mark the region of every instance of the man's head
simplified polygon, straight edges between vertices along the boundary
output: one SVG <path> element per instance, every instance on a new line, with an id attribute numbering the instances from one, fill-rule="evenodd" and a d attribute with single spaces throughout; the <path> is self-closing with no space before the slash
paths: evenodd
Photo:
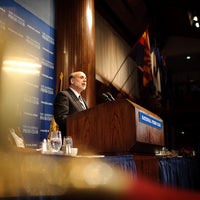
<path id="1" fill-rule="evenodd" d="M 74 72 L 70 74 L 69 79 L 69 86 L 73 89 L 77 91 L 79 93 L 80 93 L 84 90 L 86 89 L 87 83 L 87 79 L 86 74 L 81 71 L 76 71 L 78 72 Z"/>

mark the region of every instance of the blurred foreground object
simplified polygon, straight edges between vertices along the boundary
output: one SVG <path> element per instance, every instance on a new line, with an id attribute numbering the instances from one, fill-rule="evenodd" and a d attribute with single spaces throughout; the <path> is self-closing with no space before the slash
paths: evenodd
<path id="1" fill-rule="evenodd" d="M 17 147 L 21 148 L 25 148 L 24 140 L 22 136 L 22 134 L 20 134 L 20 137 L 12 127 L 10 130 L 9 130 L 12 137 Z M 18 131 L 20 131 L 19 129 Z"/>
<path id="2" fill-rule="evenodd" d="M 0 169 L 0 198 L 3 199 L 57 199 L 84 200 L 97 199 L 122 200 L 170 200 L 186 200 L 190 199 L 195 200 L 200 200 L 200 193 L 187 190 L 183 190 L 166 187 L 154 182 L 138 176 L 133 176 L 128 173 L 122 172 L 114 165 L 109 162 L 106 162 L 104 159 L 86 156 L 75 158 L 63 156 L 53 156 L 43 155 L 38 152 L 20 152 L 6 150 L 8 151 L 0 151 L 1 162 Z"/>

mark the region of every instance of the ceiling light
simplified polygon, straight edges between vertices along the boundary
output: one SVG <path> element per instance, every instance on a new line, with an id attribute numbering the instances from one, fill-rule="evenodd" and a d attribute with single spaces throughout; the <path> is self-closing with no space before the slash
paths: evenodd
<path id="1" fill-rule="evenodd" d="M 183 131 L 181 131 L 181 134 L 184 135 L 186 133 Z"/>
<path id="2" fill-rule="evenodd" d="M 193 26 L 197 28 L 199 28 L 200 24 L 199 26 L 199 21 L 198 16 L 197 16 L 195 11 L 189 11 L 188 13 L 189 19 L 191 26 Z"/>
<path id="3" fill-rule="evenodd" d="M 192 20 L 197 22 L 198 21 L 198 17 L 196 16 L 195 16 L 192 18 L 194 19 Z"/>
<path id="4" fill-rule="evenodd" d="M 199 22 L 196 22 L 195 25 L 198 29 L 199 27 Z"/>
<path id="5" fill-rule="evenodd" d="M 187 61 L 188 60 L 192 58 L 189 56 L 186 57 Z"/>

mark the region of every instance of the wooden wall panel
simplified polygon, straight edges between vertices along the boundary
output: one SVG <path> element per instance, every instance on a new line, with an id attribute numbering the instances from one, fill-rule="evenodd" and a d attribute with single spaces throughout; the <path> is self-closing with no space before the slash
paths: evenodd
<path id="1" fill-rule="evenodd" d="M 95 97 L 95 35 L 95 31 L 94 8 L 94 0 L 67 0 L 60 0 L 56 2 L 56 51 L 57 83 L 57 89 L 58 85 L 60 72 L 64 72 L 64 87 L 65 89 L 68 85 L 67 77 L 71 72 L 79 70 L 85 72 L 88 78 L 88 85 L 87 90 L 82 94 L 86 99 L 89 106 L 90 107 L 94 106 L 96 102 Z"/>

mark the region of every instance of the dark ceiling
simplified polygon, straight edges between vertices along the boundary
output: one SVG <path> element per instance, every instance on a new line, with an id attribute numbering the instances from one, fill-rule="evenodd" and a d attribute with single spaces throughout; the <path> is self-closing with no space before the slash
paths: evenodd
<path id="1" fill-rule="evenodd" d="M 162 55 L 166 56 L 167 64 L 168 68 L 172 71 L 172 88 L 175 92 L 171 94 L 175 96 L 175 102 L 171 107 L 171 111 L 167 119 L 171 123 L 175 123 L 178 128 L 182 127 L 190 131 L 195 132 L 196 130 L 200 114 L 200 33 L 200 28 L 198 29 L 191 25 L 189 17 L 189 13 L 193 12 L 198 15 L 200 21 L 200 6 L 198 0 L 118 0 L 95 0 L 95 6 L 97 10 L 131 46 L 135 44 L 147 27 L 148 27 L 150 40 L 150 45 L 158 47 Z M 186 60 L 187 55 L 191 56 L 190 61 Z M 200 137 L 196 135 L 195 138 Z"/>
<path id="2" fill-rule="evenodd" d="M 188 79 L 184 82 L 190 81 L 197 82 L 197 86 L 200 91 L 200 27 L 198 30 L 196 27 L 192 26 L 189 17 L 189 13 L 195 13 L 200 21 L 200 6 L 197 0 L 120 0 L 95 0 L 96 9 L 132 47 L 135 44 L 147 27 L 148 27 L 150 40 L 150 45 L 158 47 L 162 55 L 166 56 L 167 63 L 169 68 L 173 72 L 174 82 L 178 81 L 181 74 Z M 186 56 L 191 56 L 190 61 L 186 60 Z"/>
<path id="3" fill-rule="evenodd" d="M 110 23 L 122 36 L 130 45 L 134 44 L 144 31 L 147 26 L 149 29 L 149 34 L 151 41 L 151 46 L 156 44 L 165 55 L 179 54 L 183 53 L 183 45 L 186 44 L 185 53 L 189 51 L 196 52 L 200 52 L 200 43 L 200 29 L 194 28 L 190 23 L 188 12 L 194 12 L 198 14 L 200 19 L 200 6 L 197 0 L 160 0 L 162 1 L 154 0 L 96 0 L 95 2 L 96 8 L 102 16 L 106 18 Z M 178 44 L 175 48 L 171 49 L 171 45 L 175 45 L 177 39 Z M 181 45 L 181 49 L 177 47 Z"/>

